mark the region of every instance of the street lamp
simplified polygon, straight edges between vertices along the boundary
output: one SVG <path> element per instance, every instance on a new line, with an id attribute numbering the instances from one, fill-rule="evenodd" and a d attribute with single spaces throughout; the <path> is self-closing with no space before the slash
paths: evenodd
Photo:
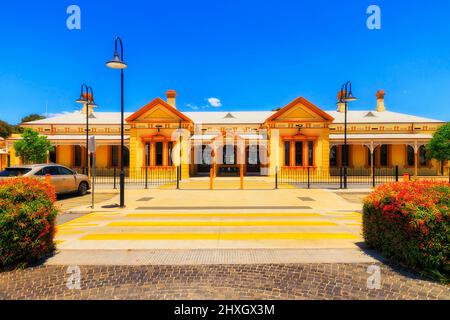
<path id="1" fill-rule="evenodd" d="M 96 105 L 94 99 L 94 95 L 92 87 L 89 86 L 85 84 L 82 84 L 81 89 L 80 97 L 76 100 L 76 103 L 79 103 L 85 106 L 86 116 L 86 153 L 85 157 L 86 161 L 86 173 L 89 177 L 90 174 L 89 169 L 89 106 L 94 107 L 92 108 L 96 107 Z"/>
<path id="2" fill-rule="evenodd" d="M 353 96 L 352 89 L 352 85 L 350 81 L 348 81 L 342 85 L 339 95 L 339 99 L 338 103 L 345 103 L 345 109 L 344 132 L 344 150 L 343 154 L 344 176 L 344 188 L 347 189 L 347 178 L 348 160 L 348 156 L 347 133 L 347 122 L 348 106 L 348 102 L 352 102 L 357 100 L 357 98 Z"/>
<path id="3" fill-rule="evenodd" d="M 125 208 L 125 184 L 124 161 L 124 124 L 124 71 L 127 67 L 127 65 L 124 61 L 124 52 L 122 40 L 120 37 L 115 37 L 115 49 L 113 59 L 107 62 L 106 65 L 109 68 L 121 71 L 121 150 L 120 173 L 120 208 Z M 120 56 L 118 49 L 120 44 Z"/>

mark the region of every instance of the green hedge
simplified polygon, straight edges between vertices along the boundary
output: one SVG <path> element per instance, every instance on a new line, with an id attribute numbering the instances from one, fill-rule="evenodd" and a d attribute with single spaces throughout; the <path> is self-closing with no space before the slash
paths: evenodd
<path id="1" fill-rule="evenodd" d="M 22 263 L 30 263 L 37 260 L 50 253 L 55 249 L 54 237 L 55 233 L 55 220 L 58 212 L 54 205 L 56 198 L 54 188 L 48 184 L 40 180 L 28 178 L 16 178 L 5 180 L 0 183 L 0 266 L 7 266 Z"/>
<path id="2" fill-rule="evenodd" d="M 411 182 L 400 182 L 383 185 L 379 187 L 364 200 L 363 229 L 363 235 L 368 246 L 375 249 L 395 261 L 419 271 L 439 278 L 445 281 L 449 280 L 449 269 L 450 221 L 449 217 L 450 199 L 450 184 L 442 182 L 430 181 L 415 181 Z"/>

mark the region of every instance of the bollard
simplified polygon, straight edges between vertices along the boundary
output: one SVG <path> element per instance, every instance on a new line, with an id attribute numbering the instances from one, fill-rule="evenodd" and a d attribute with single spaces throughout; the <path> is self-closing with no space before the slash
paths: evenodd
<path id="1" fill-rule="evenodd" d="M 145 169 L 145 189 L 148 189 L 148 166 L 146 166 Z"/>
<path id="2" fill-rule="evenodd" d="M 275 179 L 275 189 L 278 189 L 278 166 L 276 166 Z"/>
<path id="3" fill-rule="evenodd" d="M 113 188 L 116 189 L 117 189 L 116 183 L 117 169 L 118 168 L 114 167 L 113 174 Z"/>
<path id="4" fill-rule="evenodd" d="M 307 172 L 307 188 L 310 189 L 310 168 L 308 165 Z"/>
<path id="5" fill-rule="evenodd" d="M 244 188 L 244 169 L 243 165 L 240 165 L 240 189 L 243 190 Z"/>
<path id="6" fill-rule="evenodd" d="M 395 167 L 395 181 L 398 182 L 399 180 L 399 169 L 398 165 L 396 166 Z"/>
<path id="7" fill-rule="evenodd" d="M 214 171 L 212 167 L 210 170 L 210 190 L 213 190 L 214 188 L 213 182 L 214 178 Z"/>
<path id="8" fill-rule="evenodd" d="M 372 185 L 374 189 L 376 186 L 376 169 L 374 165 L 373 167 L 372 180 Z"/>

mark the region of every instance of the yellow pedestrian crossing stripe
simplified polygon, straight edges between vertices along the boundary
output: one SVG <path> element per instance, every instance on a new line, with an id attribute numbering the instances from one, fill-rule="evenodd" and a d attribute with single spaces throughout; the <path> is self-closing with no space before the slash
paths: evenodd
<path id="1" fill-rule="evenodd" d="M 325 221 L 122 221 L 118 222 L 112 222 L 107 225 L 109 227 L 241 227 L 264 226 L 271 226 L 275 227 L 280 226 L 337 226 L 336 223 Z"/>
<path id="2" fill-rule="evenodd" d="M 209 211 L 165 212 L 160 210 L 153 212 L 149 211 L 115 212 L 97 212 L 78 218 L 59 226 L 58 231 L 59 240 L 66 242 L 58 242 L 63 246 L 67 246 L 70 240 L 80 241 L 117 241 L 119 246 L 121 241 L 137 241 L 141 243 L 145 241 L 195 241 L 239 241 L 243 242 L 254 241 L 275 241 L 279 244 L 283 241 L 313 241 L 318 244 L 322 241 L 336 241 L 340 243 L 344 240 L 355 242 L 361 239 L 358 228 L 361 228 L 362 216 L 357 212 L 296 212 L 258 211 L 254 212 L 230 211 L 223 211 L 213 212 Z M 156 244 L 143 244 L 152 246 Z"/>
<path id="3" fill-rule="evenodd" d="M 98 233 L 96 234 L 90 234 L 83 237 L 79 240 L 115 241 L 128 241 L 171 240 L 310 240 L 333 239 L 357 239 L 357 236 L 349 233 L 102 233 Z"/>
<path id="4" fill-rule="evenodd" d="M 131 218 L 190 218 L 292 218 L 315 217 L 320 217 L 320 214 L 316 213 L 198 213 L 159 213 L 136 213 L 132 214 L 127 214 L 126 217 Z"/>

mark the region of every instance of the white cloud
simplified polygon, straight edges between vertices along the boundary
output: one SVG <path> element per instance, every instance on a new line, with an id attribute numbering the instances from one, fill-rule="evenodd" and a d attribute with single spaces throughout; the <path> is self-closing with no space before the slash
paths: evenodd
<path id="1" fill-rule="evenodd" d="M 61 111 L 63 112 L 55 113 L 46 113 L 43 115 L 47 118 L 49 118 L 60 117 L 68 114 L 72 114 L 75 112 L 71 111 Z"/>
<path id="2" fill-rule="evenodd" d="M 207 99 L 208 103 L 213 107 L 217 108 L 222 106 L 221 100 L 217 98 L 213 97 Z"/>
<path id="3" fill-rule="evenodd" d="M 198 105 L 193 103 L 189 103 L 185 105 L 187 107 L 193 110 L 206 109 L 208 109 L 212 107 L 214 108 L 218 108 L 222 106 L 221 100 L 217 98 L 213 97 L 207 99 L 205 99 L 208 103 L 209 104 L 202 105 Z"/>
<path id="4" fill-rule="evenodd" d="M 193 110 L 198 110 L 199 108 L 197 105 L 193 104 L 189 104 L 191 103 L 187 104 L 186 103 L 186 107 L 187 107 Z"/>

